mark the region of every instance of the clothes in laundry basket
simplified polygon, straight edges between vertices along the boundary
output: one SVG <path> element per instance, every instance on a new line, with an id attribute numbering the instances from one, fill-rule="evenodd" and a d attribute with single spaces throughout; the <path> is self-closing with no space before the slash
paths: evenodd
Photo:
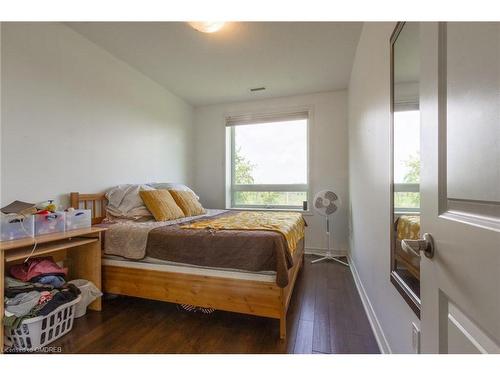
<path id="1" fill-rule="evenodd" d="M 68 290 L 63 290 L 53 296 L 51 300 L 46 303 L 38 312 L 38 316 L 43 315 L 43 316 L 47 315 L 58 307 L 71 301 L 77 298 L 78 294 L 73 290 L 72 291 Z"/>
<path id="2" fill-rule="evenodd" d="M 5 307 L 6 311 L 16 316 L 17 317 L 21 317 L 29 313 L 31 309 L 37 305 L 40 299 L 41 292 L 36 291 L 32 291 L 27 293 L 21 293 L 12 298 L 5 298 Z"/>
<path id="3" fill-rule="evenodd" d="M 26 293 L 32 291 L 50 291 L 55 288 L 51 285 L 45 285 L 37 283 L 24 282 L 8 276 L 4 277 L 5 283 L 5 288 L 4 292 L 6 298 L 12 298 L 21 293 Z"/>
<path id="4" fill-rule="evenodd" d="M 53 289 L 49 292 L 44 292 L 32 291 L 28 293 L 21 293 L 11 298 L 7 298 L 5 305 L 6 309 L 3 319 L 3 323 L 7 328 L 14 329 L 18 328 L 24 320 L 35 317 L 48 315 L 58 307 L 77 298 L 81 291 L 75 286 L 71 284 L 67 284 L 58 289 Z M 10 303 L 12 308 L 8 308 L 7 303 Z M 16 305 L 19 305 L 16 311 Z M 32 308 L 28 309 L 29 305 Z M 15 311 L 18 315 L 14 314 Z"/>

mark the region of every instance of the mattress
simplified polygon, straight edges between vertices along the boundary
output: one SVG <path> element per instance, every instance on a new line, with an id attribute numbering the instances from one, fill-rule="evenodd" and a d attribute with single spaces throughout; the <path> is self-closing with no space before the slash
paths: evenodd
<path id="1" fill-rule="evenodd" d="M 147 270 L 153 270 L 163 272 L 170 272 L 179 273 L 228 278 L 234 279 L 258 281 L 272 282 L 276 282 L 276 272 L 270 271 L 251 272 L 242 270 L 215 268 L 206 267 L 167 261 L 150 257 L 147 257 L 139 261 L 111 255 L 104 255 L 102 259 L 102 265 Z"/>

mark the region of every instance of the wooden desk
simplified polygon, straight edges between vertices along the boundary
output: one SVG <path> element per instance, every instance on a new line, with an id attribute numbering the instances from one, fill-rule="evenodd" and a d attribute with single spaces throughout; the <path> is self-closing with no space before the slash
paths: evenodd
<path id="1" fill-rule="evenodd" d="M 37 247 L 31 257 L 52 256 L 55 261 L 63 261 L 68 270 L 67 280 L 80 279 L 85 279 L 91 281 L 101 290 L 101 234 L 106 228 L 93 227 L 77 230 L 55 233 L 36 237 Z M 8 271 L 8 266 L 18 263 L 22 263 L 31 252 L 35 241 L 32 237 L 23 239 L 0 242 L 0 317 L 4 318 L 4 278 Z M 99 298 L 89 305 L 89 309 L 101 311 L 101 299 Z M 0 353 L 3 352 L 4 344 L 4 328 L 3 323 L 0 326 Z"/>

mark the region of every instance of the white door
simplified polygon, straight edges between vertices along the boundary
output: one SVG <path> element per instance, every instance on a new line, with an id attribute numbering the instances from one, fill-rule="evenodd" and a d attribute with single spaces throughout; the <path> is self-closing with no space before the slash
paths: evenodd
<path id="1" fill-rule="evenodd" d="M 430 233 L 434 239 L 435 253 L 433 258 L 421 257 L 421 321 L 423 353 L 500 353 L 500 23 L 421 23 L 421 122 L 422 126 L 421 161 L 422 232 Z"/>
<path id="2" fill-rule="evenodd" d="M 422 165 L 421 172 L 422 232 L 430 233 L 434 239 L 435 255 L 430 259 L 422 255 L 421 266 L 421 307 L 422 353 L 500 353 L 500 23 L 421 23 L 421 122 L 422 126 L 421 155 Z"/>

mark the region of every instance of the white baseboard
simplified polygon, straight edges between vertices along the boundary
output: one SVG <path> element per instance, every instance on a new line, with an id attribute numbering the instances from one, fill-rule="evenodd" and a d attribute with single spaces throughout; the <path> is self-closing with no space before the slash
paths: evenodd
<path id="1" fill-rule="evenodd" d="M 306 247 L 305 250 L 305 254 L 309 254 L 321 256 L 327 255 L 326 254 L 328 250 L 325 248 L 310 247 Z M 334 256 L 347 256 L 347 250 L 333 249 L 329 252 Z"/>
<path id="2" fill-rule="evenodd" d="M 354 263 L 351 258 L 349 253 L 348 258 L 352 275 L 366 313 L 370 323 L 371 327 L 376 339 L 379 349 L 382 354 L 392 354 L 392 351 L 385 336 L 382 328 L 378 319 L 368 296 L 362 283 Z"/>

